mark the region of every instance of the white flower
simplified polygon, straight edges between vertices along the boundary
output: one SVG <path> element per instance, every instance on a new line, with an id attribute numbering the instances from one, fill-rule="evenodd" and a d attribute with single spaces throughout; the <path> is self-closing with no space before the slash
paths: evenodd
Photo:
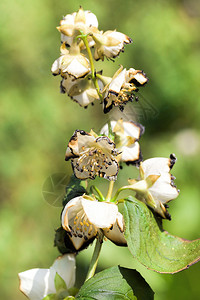
<path id="1" fill-rule="evenodd" d="M 75 248 L 78 250 L 83 246 L 83 244 L 96 237 L 98 230 L 102 229 L 106 237 L 118 245 L 126 246 L 126 241 L 123 235 L 124 227 L 123 219 L 122 215 L 118 212 L 118 208 L 116 204 L 109 202 L 99 202 L 95 200 L 90 200 L 83 197 L 85 196 L 81 196 L 73 199 L 68 202 L 64 209 L 62 213 L 62 225 L 64 229 L 68 232 L 71 240 Z"/>
<path id="2" fill-rule="evenodd" d="M 80 32 L 81 31 L 85 34 L 91 33 L 96 31 L 98 27 L 98 21 L 95 15 L 89 11 L 84 11 L 81 7 L 78 12 L 75 12 L 71 14 L 67 14 L 60 23 L 60 26 L 56 28 L 61 32 L 61 41 L 64 42 L 70 46 L 71 46 L 74 40 L 74 39 Z M 88 36 L 88 38 L 89 46 L 92 47 L 95 43 L 91 36 Z"/>
<path id="3" fill-rule="evenodd" d="M 171 170 L 176 161 L 176 158 L 174 154 L 171 154 L 169 159 L 160 157 L 148 159 L 143 162 L 141 162 L 140 167 L 140 179 L 142 179 L 138 181 L 134 180 L 129 180 L 130 185 L 131 184 L 130 188 L 137 192 L 136 198 L 143 201 L 152 208 L 164 218 L 171 219 L 170 215 L 166 209 L 167 205 L 165 204 L 174 199 L 178 196 L 179 192 L 174 184 L 175 177 L 170 174 L 170 170 Z"/>
<path id="4" fill-rule="evenodd" d="M 75 256 L 72 254 L 65 254 L 65 255 L 58 257 L 50 268 L 51 269 L 41 269 L 37 268 L 28 270 L 24 272 L 18 274 L 20 281 L 20 290 L 31 300 L 41 300 L 45 297 L 50 294 L 56 294 L 55 279 L 56 273 L 63 279 L 66 285 L 67 289 L 73 287 L 75 283 Z"/>
<path id="5" fill-rule="evenodd" d="M 109 112 L 113 105 L 115 106 L 119 106 L 120 109 L 123 110 L 123 106 L 129 101 L 133 101 L 135 97 L 134 93 L 138 91 L 138 87 L 147 83 L 148 79 L 144 73 L 140 70 L 136 70 L 132 68 L 128 70 L 122 68 L 121 66 L 120 69 L 114 74 L 113 78 L 109 84 L 105 87 L 104 104 L 104 113 Z"/>
<path id="6" fill-rule="evenodd" d="M 83 79 L 73 80 L 70 78 L 66 78 L 68 79 L 63 79 L 61 82 L 61 92 L 63 93 L 67 93 L 69 97 L 83 107 L 87 107 L 91 102 L 92 104 L 95 100 L 99 100 L 99 96 L 95 87 L 92 81 L 92 80 L 85 78 Z M 104 86 L 101 80 L 98 80 L 98 84 L 100 88 L 100 90 L 102 90 Z"/>
<path id="7" fill-rule="evenodd" d="M 102 136 L 94 136 L 94 134 L 88 133 L 82 130 L 76 130 L 70 140 L 66 151 L 65 160 L 71 159 L 74 175 L 78 178 L 83 180 L 88 178 L 93 179 L 97 176 L 103 177 L 109 180 L 116 180 L 119 168 L 117 160 L 113 157 L 118 154 L 115 148 L 115 144 L 108 137 Z"/>
<path id="8" fill-rule="evenodd" d="M 65 44 L 63 43 L 60 48 L 61 52 L 61 56 L 57 59 L 55 61 L 52 66 L 51 71 L 54 75 L 60 75 L 65 78 L 69 77 L 70 75 L 77 79 L 86 76 L 90 71 L 90 66 L 89 61 L 84 55 L 80 53 L 80 49 L 79 45 L 75 43 L 71 46 L 69 52 L 66 48 Z"/>
<path id="9" fill-rule="evenodd" d="M 93 38 L 96 42 L 95 47 L 95 51 L 94 56 L 95 60 L 100 60 L 98 59 L 104 60 L 104 56 L 107 58 L 111 59 L 117 57 L 120 53 L 124 51 L 124 44 L 129 44 L 133 41 L 128 36 L 120 32 L 118 32 L 114 30 L 115 31 L 107 31 L 103 33 L 101 32 L 95 33 L 93 34 Z"/>
<path id="10" fill-rule="evenodd" d="M 110 124 L 112 132 L 116 135 L 115 136 L 114 141 L 116 145 L 116 148 L 120 151 L 120 155 L 118 157 L 118 161 L 120 161 L 128 163 L 128 164 L 132 163 L 136 164 L 140 162 L 142 159 L 142 157 L 139 143 L 138 142 L 139 139 L 144 132 L 144 128 L 141 124 L 130 121 L 128 122 L 121 119 L 117 121 L 111 121 Z M 109 135 L 109 128 L 107 123 L 101 130 L 100 133 L 104 135 Z"/>

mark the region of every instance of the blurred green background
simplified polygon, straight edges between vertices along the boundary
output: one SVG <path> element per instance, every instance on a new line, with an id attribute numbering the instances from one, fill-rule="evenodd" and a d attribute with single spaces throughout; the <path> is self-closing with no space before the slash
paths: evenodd
<path id="1" fill-rule="evenodd" d="M 129 106 L 125 110 L 126 115 L 136 115 L 136 119 L 146 127 L 146 132 L 140 141 L 144 158 L 156 156 L 167 156 L 174 151 L 179 159 L 172 173 L 177 177 L 176 182 L 181 191 L 180 196 L 170 204 L 171 222 L 165 221 L 164 226 L 170 233 L 189 239 L 200 238 L 200 193 L 199 189 L 200 173 L 200 100 L 199 72 L 200 66 L 200 39 L 199 30 L 200 2 L 193 0 L 154 0 L 150 1 L 122 0 L 70 0 L 27 0 L 9 1 L 2 0 L 0 4 L 0 34 L 1 42 L 0 53 L 1 78 L 0 82 L 1 104 L 0 114 L 1 118 L 1 150 L 0 162 L 1 168 L 0 233 L 0 283 L 1 299 L 9 299 L 21 300 L 26 298 L 18 291 L 18 282 L 17 273 L 35 267 L 49 267 L 59 252 L 53 247 L 54 231 L 58 226 L 61 208 L 49 205 L 42 196 L 43 183 L 51 174 L 58 173 L 71 174 L 70 164 L 64 162 L 64 155 L 67 143 L 74 130 L 78 128 L 86 130 L 93 128 L 98 131 L 109 117 L 103 115 L 101 106 L 97 104 L 84 110 L 66 96 L 59 93 L 59 78 L 51 75 L 50 66 L 59 55 L 60 35 L 56 29 L 62 16 L 77 10 L 81 4 L 84 9 L 89 9 L 98 16 L 100 30 L 116 29 L 133 38 L 134 43 L 126 47 L 125 53 L 120 55 L 115 64 L 111 62 L 97 63 L 97 69 L 105 68 L 104 74 L 111 76 L 121 63 L 128 68 L 144 69 L 150 79 L 148 85 L 142 89 L 140 103 Z M 163 275 L 147 270 L 131 257 L 127 249 L 114 246 L 109 241 L 104 244 L 99 266 L 103 268 L 116 264 L 138 269 L 156 292 L 155 300 L 200 299 L 200 262 L 187 270 L 174 275 Z M 78 269 L 85 272 L 92 253 L 92 246 L 78 256 Z M 122 177 L 132 177 L 136 170 L 130 166 L 123 169 L 119 176 L 119 184 L 125 181 Z M 108 181 L 100 180 L 100 185 L 108 185 Z"/>

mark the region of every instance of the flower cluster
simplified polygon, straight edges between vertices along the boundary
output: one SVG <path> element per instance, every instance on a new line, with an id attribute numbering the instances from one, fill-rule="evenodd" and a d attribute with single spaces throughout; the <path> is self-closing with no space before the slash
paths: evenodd
<path id="1" fill-rule="evenodd" d="M 60 75 L 62 78 L 60 88 L 62 93 L 67 93 L 69 97 L 81 106 L 86 107 L 91 103 L 92 105 L 96 100 L 103 104 L 103 109 L 106 114 L 114 106 L 118 106 L 122 111 L 124 106 L 128 102 L 138 98 L 134 95 L 138 92 L 138 87 L 143 85 L 149 80 L 143 71 L 131 68 L 127 70 L 122 67 L 115 73 L 113 77 L 102 76 L 101 72 L 96 72 L 94 65 L 94 60 L 100 60 L 104 61 L 104 57 L 113 61 L 120 53 L 124 51 L 124 45 L 132 42 L 131 38 L 124 34 L 115 30 L 109 30 L 105 32 L 98 29 L 98 21 L 95 15 L 89 11 L 85 11 L 81 8 L 76 12 L 65 16 L 57 28 L 61 34 L 61 40 L 62 44 L 60 48 L 60 56 L 53 64 L 51 70 L 53 75 Z"/>
<path id="2" fill-rule="evenodd" d="M 75 254 L 84 249 L 97 238 L 97 241 L 86 281 L 94 275 L 100 250 L 104 239 L 108 239 L 118 246 L 129 246 L 129 241 L 126 229 L 127 223 L 118 204 L 127 201 L 132 201 L 128 198 L 117 198 L 124 189 L 133 192 L 138 206 L 139 200 L 146 204 L 142 207 L 148 206 L 158 216 L 170 220 L 171 216 L 167 210 L 167 203 L 178 196 L 179 191 L 174 184 L 175 177 L 169 174 L 176 161 L 175 155 L 171 153 L 170 158 L 157 157 L 143 160 L 139 141 L 145 130 L 144 126 L 131 120 L 127 122 L 121 118 L 117 120 L 112 120 L 103 126 L 98 134 L 93 131 L 75 130 L 67 145 L 65 156 L 66 161 L 71 161 L 74 183 L 67 186 L 61 214 L 61 226 L 57 231 L 63 232 L 55 237 L 55 244 L 63 255 L 56 260 L 50 269 L 33 269 L 19 273 L 20 283 L 20 290 L 31 300 L 39 300 L 74 299 L 78 292 L 73 287 L 75 283 Z M 98 22 L 96 16 L 89 11 L 85 11 L 81 8 L 76 12 L 65 16 L 57 28 L 61 34 L 60 56 L 53 64 L 51 70 L 54 75 L 61 75 L 61 92 L 67 94 L 82 107 L 86 107 L 96 101 L 103 104 L 104 113 L 108 112 L 116 105 L 122 112 L 127 102 L 138 100 L 136 95 L 138 88 L 146 84 L 148 79 L 143 71 L 132 68 L 128 69 L 120 67 L 112 77 L 104 76 L 94 68 L 94 60 L 114 60 L 124 49 L 124 45 L 133 42 L 128 36 L 115 30 L 102 31 L 98 29 Z M 139 169 L 139 179 L 128 179 L 128 184 L 118 189 L 113 196 L 113 187 L 123 163 Z M 97 176 L 110 181 L 108 191 L 105 197 L 95 185 L 89 185 Z M 151 252 L 146 251 L 150 259 Z M 81 186 L 84 180 L 85 187 Z M 63 233 L 64 239 L 60 238 Z"/>

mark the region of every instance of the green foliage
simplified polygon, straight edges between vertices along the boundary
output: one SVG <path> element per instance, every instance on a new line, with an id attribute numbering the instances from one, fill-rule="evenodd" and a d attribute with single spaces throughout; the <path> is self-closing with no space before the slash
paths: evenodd
<path id="1" fill-rule="evenodd" d="M 47 295 L 47 296 L 42 299 L 44 300 L 56 300 L 56 294 L 51 294 Z"/>
<path id="2" fill-rule="evenodd" d="M 136 258 L 149 269 L 162 273 L 175 273 L 187 268 L 191 265 L 200 260 L 200 239 L 192 241 L 185 240 L 175 236 L 171 235 L 165 231 L 162 230 L 159 222 L 153 214 L 144 203 L 141 202 L 130 196 L 125 202 L 124 207 L 125 233 L 129 249 Z"/>
<path id="3" fill-rule="evenodd" d="M 63 289 L 66 290 L 67 288 L 65 281 L 64 281 L 60 275 L 56 272 L 56 274 L 54 280 L 56 291 L 58 292 Z"/>
<path id="4" fill-rule="evenodd" d="M 81 180 L 77 178 L 73 175 L 72 175 L 69 183 L 67 187 L 66 188 L 66 194 L 63 201 L 63 206 L 64 206 L 72 199 L 76 197 L 81 196 L 85 193 L 86 193 L 85 185 L 84 181 Z"/>
<path id="5" fill-rule="evenodd" d="M 153 300 L 153 292 L 146 282 L 141 276 L 141 275 L 134 270 L 118 267 L 112 267 L 97 274 L 92 278 L 85 282 L 81 288 L 77 296 L 77 299 L 94 299 L 98 300 L 99 299 L 103 300 L 109 299 L 118 300 L 116 299 L 145 300 Z"/>

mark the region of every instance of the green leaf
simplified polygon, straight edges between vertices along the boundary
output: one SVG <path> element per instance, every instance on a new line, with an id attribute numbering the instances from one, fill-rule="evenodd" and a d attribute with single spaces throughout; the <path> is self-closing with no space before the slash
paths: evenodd
<path id="1" fill-rule="evenodd" d="M 200 260 L 200 239 L 192 241 L 186 240 L 172 235 L 162 229 L 160 219 L 157 219 L 144 203 L 130 196 L 126 200 L 124 204 L 125 235 L 128 245 L 128 247 L 133 256 L 137 258 L 140 262 L 148 268 L 161 273 L 175 273 L 187 268 Z"/>
<path id="2" fill-rule="evenodd" d="M 87 192 L 86 191 L 85 181 L 83 181 L 77 178 L 73 175 L 72 175 L 69 183 L 66 188 L 66 194 L 63 200 L 63 206 L 64 206 L 72 199 L 79 196 L 80 196 Z"/>
<path id="3" fill-rule="evenodd" d="M 134 296 L 133 292 L 130 286 L 124 278 L 120 271 L 120 267 L 112 267 L 110 268 L 98 273 L 92 278 L 86 281 L 79 291 L 78 295 L 77 295 L 76 299 L 87 300 L 91 299 L 94 300 L 108 300 L 106 299 L 113 300 L 137 300 L 136 296 Z"/>
<path id="4" fill-rule="evenodd" d="M 55 278 L 54 279 L 55 287 L 57 292 L 61 290 L 66 290 L 67 288 L 66 284 L 62 277 L 56 272 Z"/>
<path id="5" fill-rule="evenodd" d="M 41 300 L 56 300 L 56 294 L 50 294 L 48 295 Z"/>
<path id="6" fill-rule="evenodd" d="M 119 267 L 121 273 L 123 277 L 124 278 L 125 278 L 127 282 L 131 287 L 133 291 L 135 296 L 137 297 L 137 300 L 153 300 L 154 298 L 154 293 L 150 286 L 148 284 L 140 274 L 140 273 L 133 269 L 123 268 L 124 267 Z"/>

